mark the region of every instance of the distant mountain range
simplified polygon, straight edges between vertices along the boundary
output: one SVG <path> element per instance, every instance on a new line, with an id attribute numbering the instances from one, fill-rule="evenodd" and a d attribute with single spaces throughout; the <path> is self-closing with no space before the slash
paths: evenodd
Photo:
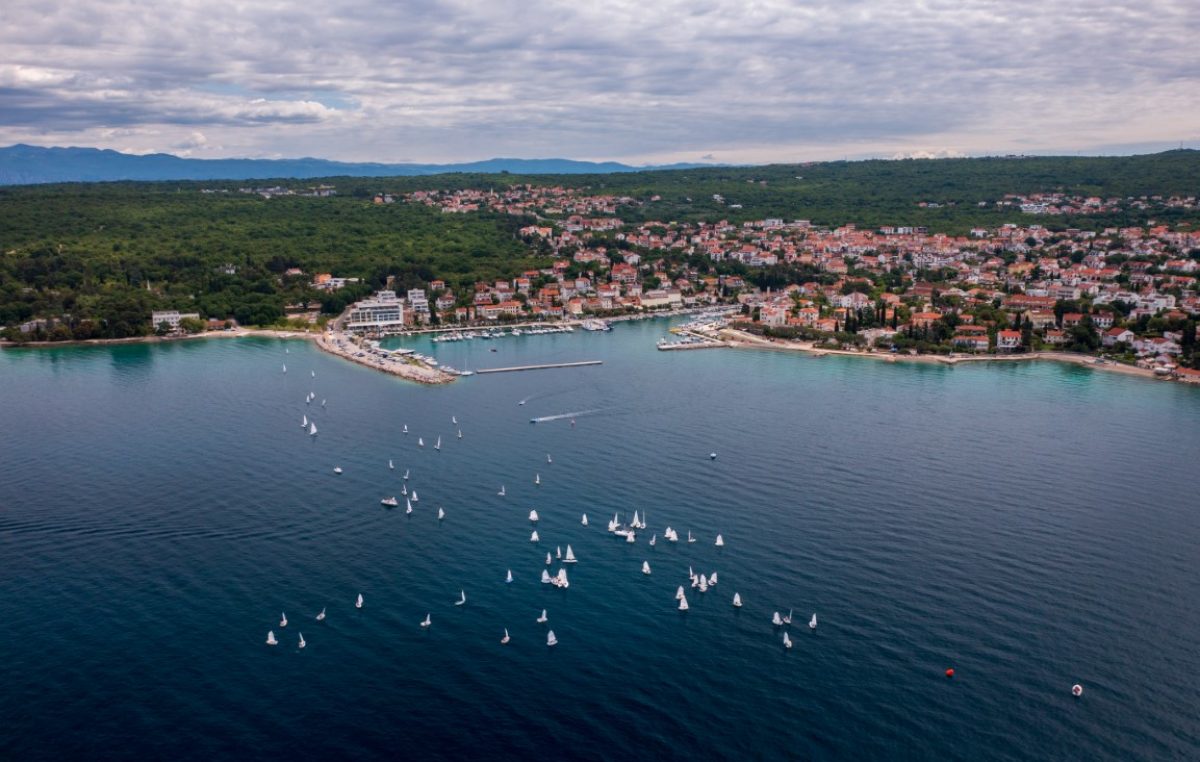
<path id="1" fill-rule="evenodd" d="M 563 159 L 523 159 L 501 158 L 458 164 L 419 164 L 349 163 L 311 158 L 270 160 L 260 159 L 190 159 L 167 154 L 131 155 L 112 150 L 77 147 L 39 147 L 19 144 L 0 149 L 0 185 L 72 182 L 199 180 L 232 180 L 345 176 L 375 177 L 427 175 L 445 173 L 584 174 L 634 172 L 649 169 L 685 169 L 712 165 L 686 164 L 638 167 L 612 162 L 592 162 Z"/>

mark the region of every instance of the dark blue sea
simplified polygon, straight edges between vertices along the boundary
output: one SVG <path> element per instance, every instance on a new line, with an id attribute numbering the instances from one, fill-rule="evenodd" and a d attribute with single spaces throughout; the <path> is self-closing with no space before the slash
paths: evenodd
<path id="1" fill-rule="evenodd" d="M 323 354 L 305 342 L 245 339 L 0 352 L 0 759 L 820 759 L 1200 759 L 1200 390 L 1051 363 L 941 367 L 739 350 L 655 351 L 665 321 L 619 325 L 613 331 L 442 344 L 401 340 L 461 369 L 599 358 L 597 367 L 477 376 L 443 387 L 420 387 Z M 565 591 L 539 582 L 547 554 L 570 543 L 578 558 Z M 606 532 L 606 520 L 640 511 L 650 526 L 631 545 Z M 688 588 L 689 611 L 679 612 L 673 595 L 692 569 L 720 578 L 705 594 Z M 790 651 L 770 616 L 794 610 Z M 409 516 L 400 493 L 405 469 L 420 499 Z M 666 525 L 698 541 L 664 542 Z M 316 438 L 301 429 L 302 415 L 318 424 Z M 533 507 L 541 543 L 529 542 Z"/>

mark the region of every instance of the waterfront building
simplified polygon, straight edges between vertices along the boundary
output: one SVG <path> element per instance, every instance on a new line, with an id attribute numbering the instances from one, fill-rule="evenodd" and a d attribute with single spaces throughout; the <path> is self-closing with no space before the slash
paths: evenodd
<path id="1" fill-rule="evenodd" d="M 177 310 L 167 310 L 165 311 L 152 311 L 151 318 L 152 327 L 157 330 L 163 323 L 167 324 L 172 332 L 180 330 L 181 321 L 188 318 L 199 319 L 199 313 L 181 313 Z"/>
<path id="2" fill-rule="evenodd" d="M 355 303 L 351 309 L 346 326 L 349 331 L 385 331 L 392 328 L 399 328 L 403 326 L 403 305 L 393 290 L 380 290 L 371 298 Z"/>

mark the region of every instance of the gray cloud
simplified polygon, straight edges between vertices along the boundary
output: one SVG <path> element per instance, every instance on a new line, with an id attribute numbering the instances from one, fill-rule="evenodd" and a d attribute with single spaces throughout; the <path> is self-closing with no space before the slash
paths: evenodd
<path id="1" fill-rule="evenodd" d="M 342 0 L 248 4 L 232 0 L 181 0 L 163 5 L 137 0 L 72 0 L 50 9 L 27 0 L 6 3 L 6 23 L 0 30 L 0 142 L 95 144 L 127 150 L 181 150 L 196 155 L 317 155 L 350 160 L 456 160 L 502 155 L 674 160 L 716 151 L 727 161 L 785 160 L 871 154 L 978 152 L 1165 143 L 1197 136 L 1178 133 L 1200 122 L 1200 67 L 1189 43 L 1200 29 L 1200 11 L 1192 0 L 1150 0 L 1134 6 L 1116 2 L 1005 0 L 843 0 L 836 2 L 677 0 L 571 3 L 548 0 L 469 2 Z"/>

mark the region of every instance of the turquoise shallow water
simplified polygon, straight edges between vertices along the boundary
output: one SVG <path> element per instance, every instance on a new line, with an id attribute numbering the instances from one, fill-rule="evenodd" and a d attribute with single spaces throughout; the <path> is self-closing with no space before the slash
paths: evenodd
<path id="1" fill-rule="evenodd" d="M 0 353 L 0 665 L 0 758 L 396 757 L 751 758 L 1163 759 L 1200 757 L 1200 637 L 1196 457 L 1200 450 L 1200 392 L 1055 364 L 934 368 L 750 351 L 656 352 L 665 324 L 646 321 L 601 334 L 552 335 L 455 344 L 408 343 L 460 368 L 601 358 L 601 367 L 473 377 L 445 388 L 420 388 L 320 353 L 305 343 L 247 340 Z M 567 591 L 538 583 L 547 550 L 570 543 L 579 557 Z M 691 566 L 721 580 L 680 614 L 672 597 Z M 629 546 L 603 530 L 608 516 L 646 511 L 651 528 Z M 378 502 L 400 491 L 405 467 L 421 497 L 411 517 Z M 795 626 L 786 652 L 770 613 L 791 608 L 820 627 Z M 695 545 L 663 543 L 666 524 L 698 537 Z M 537 616 L 544 607 L 560 644 L 548 650 Z M 582 411 L 572 429 L 567 419 L 530 425 L 528 418 Z M 538 509 L 541 544 L 530 544 L 529 508 Z M 321 429 L 315 440 L 299 429 L 306 413 Z M 282 644 L 263 645 L 270 628 Z"/>

